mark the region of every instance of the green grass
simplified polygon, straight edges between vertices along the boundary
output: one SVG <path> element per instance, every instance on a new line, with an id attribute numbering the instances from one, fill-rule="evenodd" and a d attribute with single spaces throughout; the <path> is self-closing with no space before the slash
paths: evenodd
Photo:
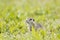
<path id="1" fill-rule="evenodd" d="M 40 1 L 36 0 L 26 0 L 28 1 L 22 0 L 0 0 L 0 40 L 60 40 L 60 0 L 48 0 L 50 1 L 46 0 L 38 0 Z M 33 29 L 32 28 L 33 31 L 32 32 L 28 32 L 27 26 L 28 27 L 26 23 L 25 22 L 26 18 L 30 18 L 30 17 L 34 18 L 36 22 L 40 23 L 44 26 L 46 30 L 41 30 L 37 32 Z"/>

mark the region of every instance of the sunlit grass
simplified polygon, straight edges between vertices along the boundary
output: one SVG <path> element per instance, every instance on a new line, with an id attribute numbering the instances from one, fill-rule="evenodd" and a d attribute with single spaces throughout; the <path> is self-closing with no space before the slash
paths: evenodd
<path id="1" fill-rule="evenodd" d="M 60 0 L 0 0 L 0 40 L 60 40 Z M 28 31 L 27 27 L 28 27 L 26 23 L 25 22 L 26 18 L 29 18 L 30 17 L 34 18 L 36 22 L 41 23 L 45 28 L 45 30 L 42 30 L 42 29 L 39 31 L 35 31 L 33 27 L 32 30 L 34 31 L 30 32 Z"/>

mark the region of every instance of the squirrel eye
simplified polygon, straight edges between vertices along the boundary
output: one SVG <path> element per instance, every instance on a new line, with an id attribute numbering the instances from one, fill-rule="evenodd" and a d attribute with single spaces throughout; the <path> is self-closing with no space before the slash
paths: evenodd
<path id="1" fill-rule="evenodd" d="M 30 19 L 29 21 L 34 20 L 32 21 L 36 21 L 34 19 Z"/>
<path id="2" fill-rule="evenodd" d="M 32 20 L 31 18 L 29 21 Z"/>

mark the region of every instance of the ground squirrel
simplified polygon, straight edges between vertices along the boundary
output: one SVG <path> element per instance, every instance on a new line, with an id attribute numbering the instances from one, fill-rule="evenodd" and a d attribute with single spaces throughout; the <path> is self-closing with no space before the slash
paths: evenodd
<path id="1" fill-rule="evenodd" d="M 32 32 L 32 28 L 33 26 L 35 30 L 37 30 L 41 28 L 43 28 L 43 27 L 40 23 L 34 22 L 36 21 L 32 18 L 27 18 L 26 21 L 27 25 L 28 24 L 30 32 L 31 30 Z"/>

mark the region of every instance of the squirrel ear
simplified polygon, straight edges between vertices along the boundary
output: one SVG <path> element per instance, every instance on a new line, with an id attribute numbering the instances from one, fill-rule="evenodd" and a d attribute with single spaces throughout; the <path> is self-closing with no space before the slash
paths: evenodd
<path id="1" fill-rule="evenodd" d="M 33 21 L 35 21 L 34 18 Z"/>

